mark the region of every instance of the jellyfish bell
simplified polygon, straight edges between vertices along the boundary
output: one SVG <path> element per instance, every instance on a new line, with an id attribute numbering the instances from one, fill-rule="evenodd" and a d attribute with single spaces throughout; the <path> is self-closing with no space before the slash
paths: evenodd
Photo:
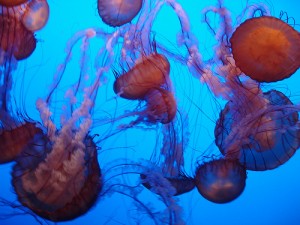
<path id="1" fill-rule="evenodd" d="M 30 0 L 0 0 L 0 5 L 2 6 L 11 7 L 20 5 L 29 1 Z"/>
<path id="2" fill-rule="evenodd" d="M 161 194 L 161 189 L 169 189 L 164 191 L 167 192 L 171 195 L 176 196 L 181 195 L 189 192 L 195 188 L 195 183 L 193 178 L 183 174 L 176 177 L 165 177 L 160 173 L 155 173 L 147 171 L 149 172 L 140 175 L 141 179 L 141 182 L 143 186 L 157 194 Z"/>
<path id="3" fill-rule="evenodd" d="M 176 114 L 177 110 L 177 104 L 173 93 L 164 89 L 160 88 L 154 88 L 156 89 L 152 89 L 146 94 L 145 98 L 146 104 L 147 120 L 154 123 L 157 122 L 164 124 L 170 123 L 174 118 Z"/>
<path id="4" fill-rule="evenodd" d="M 94 30 L 88 29 L 73 36 L 67 44 L 67 55 L 63 63 L 58 66 L 57 72 L 54 76 L 53 82 L 45 98 L 39 98 L 36 102 L 36 108 L 38 109 L 44 132 L 35 136 L 32 142 L 29 143 L 18 158 L 12 172 L 13 178 L 12 182 L 16 193 L 21 204 L 43 218 L 53 221 L 64 221 L 73 219 L 80 216 L 88 211 L 95 203 L 102 188 L 102 177 L 98 160 L 97 147 L 90 135 L 90 131 L 92 124 L 92 110 L 94 106 L 94 92 L 99 86 L 100 75 L 90 78 L 91 85 L 87 84 L 87 79 L 82 79 L 82 74 L 87 74 L 86 66 L 88 58 L 85 54 L 88 50 L 90 38 L 95 37 L 96 33 Z M 66 68 L 71 63 L 70 56 L 79 40 L 82 40 L 80 64 L 80 70 L 78 78 L 65 92 L 61 114 L 55 115 L 52 111 L 53 103 L 51 98 L 53 93 L 57 93 L 60 82 L 67 72 Z"/>
<path id="5" fill-rule="evenodd" d="M 30 56 L 35 49 L 36 45 L 36 40 L 32 32 L 28 31 L 19 20 L 12 16 L 8 15 L 2 15 L 0 18 L 0 93 L 0 122 L 1 126 L 0 129 L 1 135 L 0 133 L 1 144 L 0 163 L 4 163 L 12 161 L 22 150 L 22 149 L 33 136 L 40 131 L 35 122 L 26 117 L 26 115 L 22 115 L 19 113 L 14 114 L 14 109 L 11 105 L 14 100 L 11 91 L 14 84 L 12 76 L 17 67 L 17 61 L 22 60 Z"/>
<path id="6" fill-rule="evenodd" d="M 230 40 L 233 57 L 237 66 L 240 70 L 251 78 L 259 82 L 275 82 L 289 77 L 300 67 L 300 37 L 299 32 L 294 29 L 282 20 L 269 16 L 261 16 L 263 17 L 253 18 L 247 20 L 239 26 L 233 34 Z"/>
<path id="7" fill-rule="evenodd" d="M 87 212 L 96 201 L 99 193 L 102 187 L 101 179 L 101 173 L 97 158 L 97 149 L 91 137 L 87 136 L 83 141 L 81 147 L 75 142 L 71 142 L 69 135 L 61 133 L 62 136 L 54 143 L 43 132 L 35 135 L 31 143 L 27 145 L 24 150 L 17 159 L 12 171 L 12 183 L 20 202 L 42 218 L 53 221 L 64 221 L 73 219 Z"/>
<path id="8" fill-rule="evenodd" d="M 115 27 L 121 26 L 125 24 L 130 22 L 139 12 L 142 6 L 143 1 L 141 0 L 98 0 L 97 3 L 98 13 L 103 22 L 110 26 Z"/>
<path id="9" fill-rule="evenodd" d="M 195 180 L 196 186 L 199 192 L 203 197 L 212 202 L 217 203 L 227 203 L 232 201 L 239 197 L 243 191 L 245 187 L 246 181 L 246 169 L 236 160 L 219 159 L 206 162 L 201 165 L 196 169 Z"/>
<path id="10" fill-rule="evenodd" d="M 300 145 L 300 135 L 298 110 L 284 94 L 275 90 L 271 90 L 262 94 L 262 98 L 265 102 L 265 106 L 257 107 L 251 103 L 256 98 L 250 99 L 246 103 L 249 107 L 244 106 L 244 110 L 240 107 L 236 107 L 234 101 L 228 102 L 225 107 L 221 112 L 215 128 L 215 133 L 216 143 L 225 158 L 234 159 L 238 159 L 247 169 L 257 171 L 274 169 L 288 161 L 294 154 Z M 249 111 L 251 107 L 253 111 Z"/>
<path id="11" fill-rule="evenodd" d="M 22 16 L 22 21 L 24 25 L 28 30 L 32 31 L 36 31 L 42 29 L 46 24 L 48 20 L 49 16 L 49 6 L 46 0 L 33 0 L 26 4 L 26 7 Z"/>
<path id="12" fill-rule="evenodd" d="M 0 16 L 0 31 L 1 37 L 0 42 L 1 64 L 11 60 L 11 55 L 17 60 L 21 60 L 27 58 L 32 54 L 36 47 L 36 40 L 34 35 L 31 31 L 27 30 L 21 22 L 17 18 L 8 15 Z"/>
<path id="13" fill-rule="evenodd" d="M 35 31 L 39 30 L 45 26 L 48 20 L 49 16 L 49 6 L 46 0 L 28 0 L 26 1 L 21 3 L 21 4 L 9 6 L 2 5 L 0 9 L 2 16 L 14 16 L 17 20 L 21 21 L 28 31 Z"/>
<path id="14" fill-rule="evenodd" d="M 38 127 L 36 123 L 32 121 L 24 121 L 23 123 L 19 124 L 15 124 L 15 126 L 10 128 L 9 129 L 7 125 L 3 126 L 4 122 L 0 122 L 2 123 L 2 125 L 0 129 L 0 144 L 1 142 L 0 151 L 0 164 L 10 162 L 16 159 L 18 155 L 22 152 L 23 148 L 27 145 L 34 136 L 39 133 L 42 133 L 42 129 Z M 0 120 L 3 121 L 3 119 L 1 116 Z"/>
<path id="15" fill-rule="evenodd" d="M 150 89 L 156 88 L 160 87 L 165 84 L 169 81 L 170 66 L 169 62 L 166 57 L 162 55 L 157 53 L 152 54 L 147 56 L 143 56 L 129 71 L 121 75 L 118 75 L 115 81 L 113 86 L 114 92 L 124 98 L 133 100 L 138 99 L 144 99 L 145 96 Z"/>

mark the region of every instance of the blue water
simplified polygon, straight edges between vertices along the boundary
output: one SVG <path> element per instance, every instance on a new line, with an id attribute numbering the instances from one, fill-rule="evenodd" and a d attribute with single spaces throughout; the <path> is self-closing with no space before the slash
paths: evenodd
<path id="1" fill-rule="evenodd" d="M 178 204 L 182 209 L 182 217 L 184 222 L 189 225 L 207 224 L 214 225 L 253 225 L 295 225 L 300 223 L 300 181 L 299 177 L 300 165 L 300 155 L 297 153 L 285 164 L 273 170 L 262 172 L 248 171 L 245 190 L 239 198 L 227 204 L 217 204 L 209 202 L 200 195 L 196 189 L 176 198 Z M 45 97 L 58 65 L 64 62 L 66 43 L 76 32 L 94 27 L 99 27 L 105 31 L 112 31 L 109 27 L 102 22 L 98 15 L 96 1 L 88 0 L 83 3 L 79 1 L 59 1 L 49 0 L 50 17 L 46 26 L 41 31 L 35 32 L 38 42 L 36 50 L 29 58 L 18 64 L 18 69 L 15 74 L 16 86 L 13 91 L 18 95 L 22 90 L 22 94 L 18 100 L 25 105 L 26 111 L 31 117 L 40 120 L 39 115 L 35 107 L 35 102 L 38 97 Z M 190 140 L 185 152 L 185 170 L 189 175 L 193 175 L 197 160 L 201 155 L 215 148 L 213 130 L 220 111 L 224 105 L 224 101 L 214 97 L 211 91 L 197 79 L 191 76 L 187 68 L 174 62 L 171 66 L 171 75 L 179 108 L 189 116 L 187 128 L 190 134 Z M 153 150 L 160 147 L 154 144 L 159 137 L 159 131 L 134 128 L 120 133 L 99 142 L 100 148 L 98 157 L 100 166 L 104 168 L 111 162 L 118 159 L 130 159 L 136 161 L 140 159 L 149 159 Z M 71 221 L 56 223 L 63 224 L 117 225 L 122 224 L 152 224 L 150 219 L 139 221 L 141 213 L 131 199 L 123 195 L 113 194 L 99 199 L 97 203 L 84 215 Z M 182 7 L 188 14 L 192 30 L 199 41 L 199 48 L 204 58 L 209 58 L 214 54 L 212 50 L 212 35 L 203 21 L 201 11 L 206 7 L 215 5 L 217 1 L 198 1 L 194 0 L 186 1 L 181 0 Z M 107 118 L 105 113 L 113 117 L 115 108 L 114 94 L 111 85 L 115 77 L 109 74 L 108 82 L 100 88 L 94 113 L 95 120 L 92 133 L 105 137 L 109 126 L 102 125 Z M 163 42 L 172 49 L 176 49 L 176 35 L 180 28 L 179 22 L 173 11 L 168 7 L 164 7 L 155 20 L 153 28 L 157 33 L 158 40 Z M 59 114 L 61 109 L 60 101 L 64 92 L 79 74 L 79 44 L 75 53 L 53 102 L 53 112 Z M 279 16 L 280 11 L 286 11 L 290 17 L 295 18 L 295 29 L 300 31 L 299 3 L 295 0 L 277 1 L 264 1 L 269 7 L 273 16 Z M 40 224 L 34 217 L 16 209 L 0 205 L 0 215 L 11 215 L 0 219 L 0 225 Z M 288 94 L 293 102 L 299 104 L 300 100 L 299 93 L 300 71 L 284 81 L 264 85 L 266 89 L 274 88 Z M 13 163 L 0 165 L 0 197 L 14 202 L 16 198 L 11 183 L 10 173 Z M 151 202 L 153 212 L 165 209 L 156 195 L 145 189 L 142 198 L 146 205 Z M 230 10 L 233 19 L 245 9 L 245 1 L 227 1 L 223 4 Z M 121 112 L 136 107 L 137 103 L 133 104 L 119 98 L 117 106 Z M 104 45 L 102 41 L 94 41 L 88 53 L 92 59 L 95 55 L 96 50 Z M 137 182 L 135 177 L 125 176 L 120 176 L 119 181 L 132 185 Z M 212 24 L 218 26 L 218 18 L 211 16 Z M 45 224 L 53 224 L 51 221 L 38 220 Z M 93 60 L 88 66 L 93 68 Z M 258 0 L 254 0 L 250 3 L 258 3 Z"/>

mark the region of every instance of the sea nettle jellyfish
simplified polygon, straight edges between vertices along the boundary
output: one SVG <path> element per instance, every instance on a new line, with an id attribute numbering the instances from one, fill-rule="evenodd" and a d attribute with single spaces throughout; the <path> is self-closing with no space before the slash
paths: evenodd
<path id="1" fill-rule="evenodd" d="M 28 1 L 29 0 L 0 0 L 0 5 L 8 7 L 16 6 L 24 3 Z"/>
<path id="2" fill-rule="evenodd" d="M 120 75 L 115 72 L 116 79 L 113 86 L 114 92 L 123 98 L 131 100 L 138 100 L 143 101 L 146 103 L 142 110 L 130 113 L 127 113 L 120 117 L 137 116 L 139 117 L 134 123 L 145 121 L 152 123 L 159 122 L 165 124 L 171 122 L 175 117 L 177 109 L 177 104 L 173 93 L 171 90 L 171 82 L 169 77 L 170 69 L 170 64 L 166 57 L 157 53 L 152 53 L 151 55 L 145 56 L 138 60 L 135 65 L 126 72 Z"/>
<path id="3" fill-rule="evenodd" d="M 59 66 L 57 73 L 54 77 L 52 86 L 46 98 L 37 100 L 36 105 L 40 113 L 43 126 L 43 132 L 35 135 L 33 139 L 26 147 L 18 158 L 12 172 L 12 184 L 20 202 L 38 215 L 49 220 L 56 221 L 64 221 L 73 219 L 87 212 L 96 201 L 99 193 L 102 187 L 101 173 L 97 157 L 97 147 L 89 133 L 92 122 L 91 113 L 95 96 L 95 92 L 99 86 L 100 73 L 98 73 L 91 86 L 87 86 L 86 80 L 82 78 L 82 74 L 87 74 L 86 66 L 88 57 L 86 55 L 89 44 L 89 39 L 97 34 L 94 30 L 88 30 L 84 32 L 80 32 L 68 43 L 67 56 L 63 64 Z M 82 47 L 82 56 L 80 60 L 81 71 L 78 81 L 66 91 L 64 98 L 68 100 L 63 108 L 60 118 L 60 126 L 57 127 L 51 111 L 51 98 L 53 93 L 55 93 L 62 78 L 65 74 L 67 64 L 69 64 L 73 46 L 81 39 L 83 40 Z"/>
<path id="4" fill-rule="evenodd" d="M 218 159 L 203 163 L 196 169 L 195 180 L 196 186 L 199 192 L 204 198 L 215 203 L 227 203 L 232 201 L 239 197 L 243 191 L 245 187 L 246 176 L 246 169 L 236 160 Z"/>
<path id="5" fill-rule="evenodd" d="M 237 159 L 249 170 L 264 170 L 273 169 L 287 162 L 294 154 L 300 145 L 300 132 L 298 110 L 284 94 L 276 90 L 272 90 L 262 94 L 262 98 L 258 96 L 254 96 L 251 100 L 246 103 L 249 107 L 241 107 L 235 102 L 228 102 L 223 110 L 221 111 L 219 120 L 217 122 L 215 130 L 216 143 L 222 153 L 226 158 Z M 266 101 L 264 105 L 258 105 L 252 104 L 259 99 Z"/>
<path id="6" fill-rule="evenodd" d="M 241 71 L 253 79 L 260 82 L 275 82 L 289 77 L 300 67 L 300 33 L 283 21 L 274 17 L 268 16 L 261 16 L 263 17 L 253 18 L 247 20 L 239 26 L 233 34 L 230 40 L 233 56 L 237 66 L 241 69 Z"/>
<path id="7" fill-rule="evenodd" d="M 130 22 L 139 12 L 142 6 L 143 0 L 98 0 L 97 2 L 97 6 L 99 15 L 103 21 L 105 23 L 110 26 L 115 27 L 121 26 L 125 24 Z"/>
<path id="8" fill-rule="evenodd" d="M 15 17 L 18 20 L 26 27 L 26 29 L 33 32 L 41 29 L 45 26 L 48 20 L 49 16 L 49 6 L 46 0 L 28 0 L 24 1 L 19 0 L 21 1 L 6 1 L 0 2 L 0 11 L 2 15 L 3 16 L 7 15 Z"/>
<path id="9" fill-rule="evenodd" d="M 151 158 L 152 163 L 158 167 L 156 169 L 150 168 L 144 170 L 141 175 L 142 180 L 142 184 L 147 188 L 157 194 L 162 195 L 166 194 L 172 196 L 180 195 L 186 193 L 190 191 L 195 187 L 195 183 L 193 178 L 185 173 L 184 166 L 184 151 L 188 144 L 188 137 L 189 135 L 187 129 L 187 115 L 185 115 L 184 118 L 178 118 L 170 123 L 166 124 L 162 127 L 162 140 L 161 147 L 158 151 L 154 151 Z"/>
<path id="10" fill-rule="evenodd" d="M 11 93 L 12 88 L 14 87 L 13 74 L 17 67 L 17 62 L 29 57 L 35 49 L 36 45 L 36 40 L 33 33 L 25 28 L 22 23 L 12 16 L 2 15 L 0 18 L 0 140 L 1 144 L 0 151 L 0 163 L 4 163 L 12 161 L 22 150 L 22 149 L 35 134 L 41 132 L 40 128 L 38 128 L 36 123 L 32 120 L 23 112 L 14 105 L 15 100 Z"/>

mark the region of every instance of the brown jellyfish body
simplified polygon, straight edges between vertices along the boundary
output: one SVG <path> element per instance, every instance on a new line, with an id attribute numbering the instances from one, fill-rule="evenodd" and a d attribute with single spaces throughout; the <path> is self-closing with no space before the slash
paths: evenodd
<path id="1" fill-rule="evenodd" d="M 48 20 L 49 16 L 49 6 L 46 0 L 33 0 L 27 4 L 26 7 L 24 14 L 22 16 L 22 21 L 24 25 L 28 30 L 32 31 L 36 31 L 42 29 L 46 24 Z"/>
<path id="2" fill-rule="evenodd" d="M 143 56 L 142 59 L 137 62 L 128 72 L 118 76 L 114 84 L 113 88 L 115 93 L 120 95 L 123 98 L 134 100 L 139 99 L 144 99 L 145 95 L 153 88 L 158 88 L 167 83 L 169 79 L 170 67 L 169 62 L 166 57 L 162 55 L 157 53 L 152 54 L 147 56 Z"/>
<path id="3" fill-rule="evenodd" d="M 105 23 L 110 26 L 114 27 L 121 26 L 125 24 L 130 22 L 139 12 L 142 6 L 143 1 L 141 0 L 98 0 L 97 2 L 97 6 L 99 15 L 103 21 Z"/>
<path id="4" fill-rule="evenodd" d="M 176 177 L 166 177 L 162 178 L 159 174 L 151 173 L 147 174 L 141 174 L 140 176 L 142 180 L 142 184 L 143 186 L 157 194 L 160 194 L 159 191 L 160 188 L 163 188 L 170 187 L 174 189 L 168 192 L 171 193 L 175 196 L 181 195 L 185 193 L 189 192 L 195 188 L 195 184 L 194 179 L 185 175 L 180 175 Z M 164 183 L 168 182 L 168 184 Z"/>
<path id="5" fill-rule="evenodd" d="M 226 158 L 233 159 L 237 159 L 248 170 L 261 171 L 274 169 L 288 161 L 295 153 L 300 146 L 300 139 L 299 120 L 298 109 L 292 103 L 287 96 L 280 92 L 275 90 L 271 90 L 262 94 L 267 103 L 264 107 L 255 109 L 255 112 L 248 112 L 247 107 L 242 108 L 236 106 L 234 101 L 229 101 L 221 112 L 214 131 L 216 140 L 215 141 L 220 151 Z M 252 106 L 251 99 L 245 104 Z"/>
<path id="6" fill-rule="evenodd" d="M 16 157 L 20 154 L 23 149 L 31 140 L 36 134 L 44 132 L 41 129 L 36 126 L 36 123 L 26 121 L 26 122 L 10 129 L 4 128 L 6 129 L 0 129 L 0 164 L 10 162 L 16 159 Z"/>
<path id="7" fill-rule="evenodd" d="M 240 70 L 251 78 L 259 82 L 275 82 L 289 77 L 300 67 L 300 33 L 283 21 L 274 17 L 266 16 L 261 17 L 248 19 L 237 28 L 230 39 L 233 57 L 237 66 Z"/>
<path id="8" fill-rule="evenodd" d="M 243 191 L 245 187 L 246 176 L 246 169 L 236 160 L 231 160 L 220 159 L 207 162 L 199 166 L 196 171 L 195 180 L 196 186 L 199 192 L 203 197 L 212 202 L 217 203 L 227 203 L 232 201 L 239 197 Z"/>
<path id="9" fill-rule="evenodd" d="M 21 21 L 16 18 L 12 16 L 5 15 L 0 17 L 0 40 L 1 54 L 6 53 L 4 54 L 10 58 L 12 54 L 16 60 L 21 60 L 27 58 L 32 54 L 36 47 L 36 40 L 34 34 L 30 31 L 25 28 Z"/>
<path id="10" fill-rule="evenodd" d="M 164 124 L 170 123 L 174 118 L 176 114 L 177 110 L 177 104 L 173 93 L 164 89 L 160 88 L 155 88 L 157 89 L 152 89 L 147 93 L 145 97 L 145 101 L 147 102 L 146 109 L 147 114 L 147 118 L 149 121 L 154 123 L 157 122 Z"/>
<path id="11" fill-rule="evenodd" d="M 0 0 L 0 5 L 3 6 L 8 7 L 12 7 L 20 5 L 29 1 L 30 0 Z"/>
<path id="12" fill-rule="evenodd" d="M 13 175 L 12 183 L 16 192 L 19 201 L 38 215 L 46 219 L 53 221 L 64 221 L 73 219 L 87 212 L 96 201 L 99 193 L 102 187 L 100 167 L 98 163 L 96 146 L 90 137 L 86 137 L 82 146 L 78 146 L 76 142 L 71 142 L 70 138 L 64 135 L 55 143 L 51 142 L 45 134 L 39 134 L 34 137 L 32 142 L 26 147 L 16 161 L 16 165 L 13 168 L 12 177 Z M 66 143 L 59 143 L 62 141 Z"/>

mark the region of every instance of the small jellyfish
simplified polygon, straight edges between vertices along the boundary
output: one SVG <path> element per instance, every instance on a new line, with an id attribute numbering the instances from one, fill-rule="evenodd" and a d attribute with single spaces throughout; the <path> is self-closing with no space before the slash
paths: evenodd
<path id="1" fill-rule="evenodd" d="M 275 82 L 289 77 L 300 67 L 300 36 L 298 31 L 283 21 L 274 17 L 268 16 L 261 16 L 263 17 L 253 18 L 247 20 L 239 26 L 233 34 L 230 40 L 233 57 L 237 66 L 241 69 L 241 71 L 253 79 L 259 82 Z"/>
<path id="2" fill-rule="evenodd" d="M 272 90 L 262 94 L 262 98 L 259 96 L 249 98 L 243 107 L 239 107 L 236 101 L 229 101 L 221 112 L 215 128 L 215 133 L 216 143 L 225 158 L 238 159 L 247 169 L 256 171 L 273 169 L 283 164 L 291 158 L 300 145 L 300 132 L 298 110 L 284 94 L 276 90 Z M 252 103 L 259 99 L 265 102 L 263 105 L 256 105 Z"/>
<path id="3" fill-rule="evenodd" d="M 105 23 L 110 26 L 115 27 L 121 26 L 125 24 L 130 22 L 139 12 L 142 6 L 143 1 L 141 0 L 98 0 L 97 2 L 97 6 L 99 15 L 103 21 Z"/>
<path id="4" fill-rule="evenodd" d="M 234 160 L 219 159 L 208 162 L 202 164 L 196 169 L 195 180 L 196 186 L 199 192 L 203 197 L 212 202 L 217 203 L 227 203 L 232 201 L 239 197 L 243 191 L 245 187 L 247 175 L 246 170 L 238 161 Z"/>
<path id="5" fill-rule="evenodd" d="M 139 100 L 145 102 L 145 105 L 142 110 L 135 111 L 126 113 L 115 120 L 126 117 L 133 116 L 138 116 L 137 120 L 132 123 L 131 125 L 141 122 L 157 123 L 158 122 L 165 124 L 171 122 L 175 117 L 177 109 L 177 104 L 173 92 L 170 90 L 172 85 L 169 77 L 170 69 L 169 61 L 162 55 L 157 53 L 153 53 L 148 56 L 144 56 L 127 72 L 121 75 L 116 75 L 116 71 L 115 73 L 116 79 L 113 86 L 114 92 L 123 98 L 131 100 Z"/>
<path id="6" fill-rule="evenodd" d="M 178 121 L 180 120 L 176 120 L 164 125 L 162 128 L 163 139 L 161 144 L 162 146 L 156 154 L 153 154 L 151 160 L 157 167 L 156 169 L 152 168 L 147 168 L 142 172 L 141 177 L 143 186 L 157 194 L 162 195 L 166 194 L 168 195 L 175 196 L 183 194 L 188 192 L 194 189 L 195 185 L 194 179 L 186 174 L 184 171 L 184 150 L 188 143 L 188 138 L 187 127 L 182 127 L 184 123 L 185 126 L 187 121 L 181 122 Z"/>
<path id="7" fill-rule="evenodd" d="M 47 0 L 28 0 L 26 1 L 20 1 L 19 4 L 15 5 L 1 5 L 1 2 L 0 5 L 0 9 L 2 16 L 11 16 L 15 17 L 15 19 L 20 21 L 26 28 L 28 30 L 33 32 L 42 29 L 46 24 L 48 20 L 49 16 L 49 6 L 47 2 Z"/>
<path id="8" fill-rule="evenodd" d="M 145 95 L 146 107 L 146 111 L 145 109 L 147 120 L 150 122 L 154 123 L 159 122 L 163 124 L 165 124 L 169 123 L 175 118 L 177 110 L 177 103 L 174 97 L 174 96 L 173 92 L 160 88 L 150 89 L 149 92 Z"/>
<path id="9" fill-rule="evenodd" d="M 32 31 L 36 31 L 42 29 L 46 24 L 48 20 L 49 16 L 49 6 L 46 0 L 32 0 L 27 4 L 22 17 L 22 21 L 24 25 L 28 30 Z"/>
<path id="10" fill-rule="evenodd" d="M 113 87 L 114 88 L 114 92 L 124 98 L 133 100 L 138 99 L 144 99 L 146 94 L 151 89 L 160 87 L 165 84 L 167 84 L 169 80 L 170 66 L 169 62 L 166 57 L 162 55 L 157 53 L 150 54 L 152 55 L 142 57 L 129 71 L 125 73 L 120 75 L 116 75 L 116 80 Z"/>

